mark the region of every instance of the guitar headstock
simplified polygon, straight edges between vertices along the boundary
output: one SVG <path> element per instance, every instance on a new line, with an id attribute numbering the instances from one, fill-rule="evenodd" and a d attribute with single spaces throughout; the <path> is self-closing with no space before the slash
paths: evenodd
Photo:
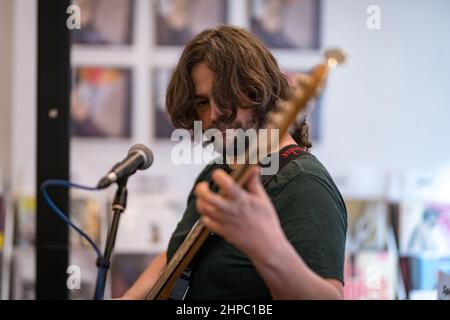
<path id="1" fill-rule="evenodd" d="M 276 128 L 280 130 L 280 137 L 285 134 L 290 126 L 296 122 L 298 115 L 305 112 L 309 101 L 319 95 L 325 85 L 329 71 L 346 62 L 347 58 L 346 54 L 341 49 L 327 49 L 324 54 L 324 61 L 313 68 L 309 73 L 303 74 L 299 74 L 294 77 L 290 98 L 282 103 L 276 112 L 269 114 L 267 120 L 267 128 Z"/>
<path id="2" fill-rule="evenodd" d="M 244 165 L 238 167 L 233 174 L 234 179 L 242 185 L 247 181 L 246 178 L 247 170 L 251 159 L 267 159 L 266 156 L 272 154 L 274 150 L 278 150 L 279 141 L 288 131 L 291 126 L 297 122 L 297 116 L 305 112 L 309 101 L 316 97 L 323 88 L 327 78 L 329 70 L 334 68 L 346 61 L 346 55 L 342 50 L 336 49 L 325 50 L 324 61 L 316 66 L 308 74 L 298 74 L 294 79 L 289 99 L 282 102 L 276 110 L 268 114 L 266 120 L 266 135 L 260 135 L 258 138 L 258 144 L 249 145 L 249 150 L 242 154 Z"/>

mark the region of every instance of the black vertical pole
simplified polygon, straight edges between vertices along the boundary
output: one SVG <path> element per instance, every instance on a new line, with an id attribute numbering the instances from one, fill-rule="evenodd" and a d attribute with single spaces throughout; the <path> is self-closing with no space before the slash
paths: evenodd
<path id="1" fill-rule="evenodd" d="M 66 21 L 68 17 L 67 10 L 71 0 L 38 0 L 38 80 L 37 129 L 37 230 L 36 247 L 37 251 L 36 280 L 36 298 L 45 300 L 68 299 L 67 281 L 68 253 L 68 227 L 61 222 L 50 210 L 46 205 L 39 191 L 40 184 L 48 179 L 69 179 L 69 163 L 70 137 L 69 132 L 70 116 L 69 112 L 70 94 L 70 44 L 69 31 L 66 25 Z M 62 189 L 58 190 L 49 190 L 51 195 L 63 211 L 68 213 L 69 205 L 69 195 L 67 190 Z"/>

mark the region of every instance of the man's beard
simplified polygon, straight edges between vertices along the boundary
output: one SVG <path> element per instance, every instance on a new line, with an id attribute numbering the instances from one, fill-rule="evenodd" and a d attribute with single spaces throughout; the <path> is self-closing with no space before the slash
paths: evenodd
<path id="1" fill-rule="evenodd" d="M 242 134 L 249 129 L 257 129 L 258 127 L 254 121 L 249 121 L 245 123 L 238 121 L 234 121 L 228 124 L 220 120 L 212 123 L 212 125 L 207 129 L 215 129 L 221 132 L 221 137 L 217 137 L 216 135 L 210 136 L 206 135 L 208 140 L 203 143 L 205 147 L 212 144 L 216 152 L 218 152 L 225 159 L 233 159 L 242 155 L 242 153 L 249 149 L 249 139 Z M 226 130 L 232 130 L 227 133 Z M 244 145 L 241 145 L 243 141 Z"/>

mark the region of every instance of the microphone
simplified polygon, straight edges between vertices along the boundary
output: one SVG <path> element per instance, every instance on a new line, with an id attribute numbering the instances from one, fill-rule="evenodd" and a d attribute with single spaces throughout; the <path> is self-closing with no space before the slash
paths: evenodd
<path id="1" fill-rule="evenodd" d="M 144 170 L 150 167 L 153 163 L 153 154 L 150 149 L 145 146 L 141 144 L 137 144 L 131 147 L 126 158 L 122 161 L 113 166 L 111 170 L 98 182 L 97 188 L 102 189 L 106 188 L 113 183 L 123 178 L 128 177 L 135 173 L 138 170 Z"/>

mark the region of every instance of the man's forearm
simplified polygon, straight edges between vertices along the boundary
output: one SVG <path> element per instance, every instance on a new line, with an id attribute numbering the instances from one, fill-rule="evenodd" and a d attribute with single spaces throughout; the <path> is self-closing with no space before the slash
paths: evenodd
<path id="1" fill-rule="evenodd" d="M 166 252 L 164 252 L 156 257 L 152 262 L 133 285 L 125 294 L 123 297 L 125 299 L 142 300 L 151 289 L 159 277 L 161 272 L 167 263 Z"/>
<path id="2" fill-rule="evenodd" d="M 265 282 L 271 292 L 273 299 L 285 299 L 294 300 L 303 299 L 312 300 L 317 299 L 326 300 L 343 299 L 342 292 L 328 280 L 322 278 L 312 271 L 301 258 L 285 237 L 281 241 L 274 242 L 273 247 L 264 252 L 270 252 L 270 255 L 263 254 L 250 257 L 258 272 Z"/>

